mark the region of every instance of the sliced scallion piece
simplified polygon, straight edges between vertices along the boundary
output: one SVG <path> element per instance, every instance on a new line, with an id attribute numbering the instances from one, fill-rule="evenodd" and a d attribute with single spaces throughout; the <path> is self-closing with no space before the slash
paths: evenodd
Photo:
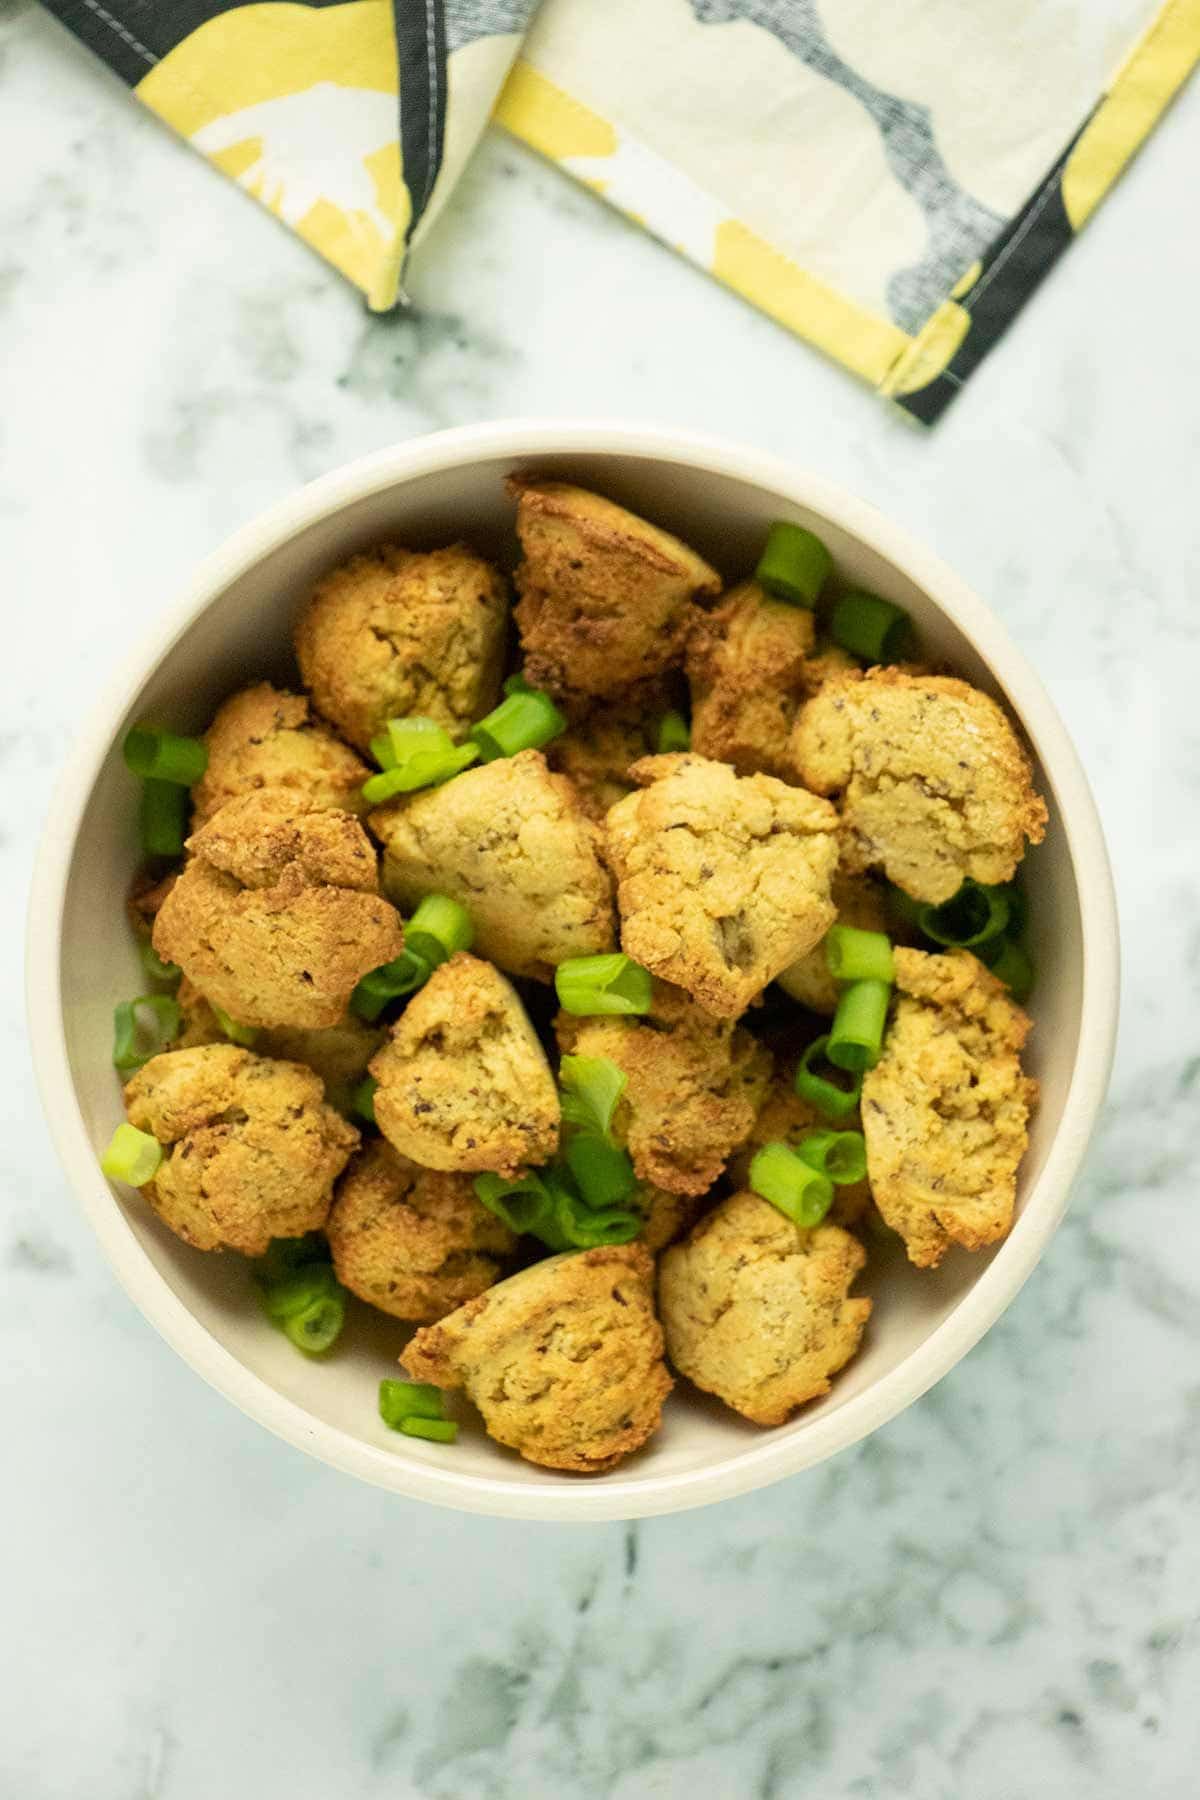
<path id="1" fill-rule="evenodd" d="M 910 656 L 913 648 L 913 632 L 910 617 L 903 609 L 876 595 L 856 590 L 841 595 L 834 604 L 829 621 L 830 637 L 842 648 L 874 665 L 903 661 Z"/>
<path id="2" fill-rule="evenodd" d="M 683 714 L 676 710 L 669 710 L 658 718 L 655 728 L 655 749 L 657 754 L 664 754 L 689 751 L 691 743 L 690 726 Z"/>
<path id="3" fill-rule="evenodd" d="M 865 1139 L 860 1131 L 815 1131 L 806 1134 L 795 1146 L 797 1154 L 836 1185 L 855 1185 L 865 1178 L 867 1171 Z"/>
<path id="4" fill-rule="evenodd" d="M 126 1122 L 117 1127 L 101 1159 L 100 1166 L 106 1177 L 140 1188 L 153 1179 L 163 1160 L 163 1152 L 158 1142 L 152 1135 L 142 1132 Z"/>
<path id="5" fill-rule="evenodd" d="M 114 1010 L 114 1034 L 113 1065 L 124 1074 L 139 1069 L 153 1057 L 164 1051 L 179 1033 L 182 1019 L 180 1005 L 171 995 L 147 994 L 119 1004 Z"/>
<path id="6" fill-rule="evenodd" d="M 939 905 L 923 905 L 917 916 L 917 923 L 923 934 L 937 944 L 947 947 L 977 949 L 1002 935 L 1008 926 L 1011 913 L 1010 892 L 1005 887 L 983 885 L 967 877 L 953 897 Z"/>
<path id="7" fill-rule="evenodd" d="M 403 1419 L 410 1418 L 441 1419 L 445 1416 L 444 1396 L 442 1390 L 431 1384 L 386 1378 L 379 1383 L 379 1412 L 384 1423 L 394 1430 L 401 1429 Z"/>
<path id="8" fill-rule="evenodd" d="M 892 989 L 888 982 L 874 979 L 853 981 L 842 988 L 828 1039 L 826 1054 L 831 1064 L 854 1073 L 860 1073 L 875 1066 L 881 1054 L 883 1036 Z"/>
<path id="9" fill-rule="evenodd" d="M 137 726 L 128 731 L 123 744 L 123 755 L 127 768 L 138 777 L 189 787 L 199 780 L 207 768 L 208 752 L 203 740 L 147 726 Z"/>
<path id="10" fill-rule="evenodd" d="M 614 1113 L 627 1084 L 627 1075 L 610 1059 L 565 1055 L 560 1059 L 559 1078 L 562 1117 L 565 1123 L 592 1132 L 610 1143 Z"/>
<path id="11" fill-rule="evenodd" d="M 540 748 L 566 730 L 566 719 L 547 693 L 533 688 L 521 688 L 508 694 L 498 706 L 470 729 L 468 734 L 485 763 L 515 755 L 522 751 Z"/>
<path id="12" fill-rule="evenodd" d="M 756 570 L 755 579 L 773 597 L 810 609 L 814 606 L 832 567 L 832 557 L 824 543 L 811 531 L 790 522 L 778 521 L 770 526 L 766 544 Z"/>
<path id="13" fill-rule="evenodd" d="M 1034 970 L 1031 958 L 1021 945 L 1009 938 L 1002 938 L 995 946 L 989 947 L 989 953 L 984 958 L 993 973 L 1005 986 L 1016 1003 L 1023 1004 L 1031 992 L 1034 979 Z"/>
<path id="14" fill-rule="evenodd" d="M 473 744 L 455 746 L 444 733 L 448 747 L 416 751 L 394 765 L 369 778 L 362 786 L 362 797 L 371 805 L 382 804 L 400 794 L 442 784 L 468 767 L 477 760 L 480 750 Z"/>
<path id="15" fill-rule="evenodd" d="M 210 1000 L 210 1005 L 221 1031 L 227 1040 L 242 1047 L 251 1048 L 257 1040 L 259 1033 L 259 1028 L 242 1024 L 236 1021 L 223 1009 Z"/>
<path id="16" fill-rule="evenodd" d="M 452 1443 L 457 1440 L 458 1432 L 457 1422 L 444 1419 L 436 1419 L 418 1415 L 412 1415 L 401 1420 L 396 1428 L 402 1435 L 443 1443 Z"/>
<path id="17" fill-rule="evenodd" d="M 177 986 L 182 977 L 182 971 L 177 965 L 165 962 L 154 949 L 151 940 L 145 939 L 139 945 L 139 955 L 145 972 L 149 979 L 159 982 L 166 986 Z"/>
<path id="18" fill-rule="evenodd" d="M 622 953 L 617 952 L 565 959 L 555 970 L 555 988 L 563 1010 L 576 1016 L 643 1015 L 649 1012 L 652 1001 L 652 978 L 647 970 Z"/>
<path id="19" fill-rule="evenodd" d="M 428 980 L 431 970 L 425 959 L 406 947 L 398 957 L 370 972 L 359 981 L 352 993 L 349 1005 L 354 1014 L 368 1022 L 374 1022 L 392 1001 L 413 992 Z"/>
<path id="20" fill-rule="evenodd" d="M 291 1342 L 308 1354 L 320 1354 L 331 1348 L 341 1333 L 345 1322 L 346 1304 L 344 1290 L 337 1287 L 313 1299 L 306 1308 L 281 1320 L 282 1329 Z"/>
<path id="21" fill-rule="evenodd" d="M 591 1209 L 602 1209 L 628 1199 L 636 1190 L 637 1182 L 628 1153 L 594 1132 L 579 1130 L 570 1137 L 563 1156 L 584 1204 Z"/>
<path id="22" fill-rule="evenodd" d="M 861 1097 L 861 1074 L 852 1075 L 847 1086 L 847 1073 L 828 1063 L 829 1035 L 825 1034 L 808 1046 L 801 1057 L 794 1079 L 795 1092 L 829 1119 L 839 1120 L 850 1118 L 858 1109 Z M 822 1062 L 828 1070 L 827 1074 L 820 1073 Z"/>
<path id="23" fill-rule="evenodd" d="M 368 1075 L 353 1089 L 351 1100 L 351 1111 L 370 1125 L 377 1125 L 374 1103 L 375 1094 L 379 1084 L 375 1078 Z"/>
<path id="24" fill-rule="evenodd" d="M 474 940 L 473 924 L 466 907 L 448 895 L 432 894 L 422 899 L 405 931 L 405 946 L 414 955 L 426 962 L 431 970 L 459 951 L 469 950 Z"/>
<path id="25" fill-rule="evenodd" d="M 836 923 L 829 930 L 824 941 L 826 961 L 830 973 L 838 982 L 872 978 L 891 983 L 895 977 L 891 942 L 886 934 Z"/>
<path id="26" fill-rule="evenodd" d="M 177 858 L 182 854 L 185 840 L 188 803 L 188 789 L 176 783 L 155 779 L 143 780 L 139 816 L 140 837 L 143 850 L 150 856 Z"/>
<path id="27" fill-rule="evenodd" d="M 800 1228 L 812 1228 L 822 1221 L 833 1202 L 833 1186 L 828 1177 L 796 1154 L 784 1142 L 773 1142 L 760 1147 L 752 1160 L 749 1175 L 749 1185 L 752 1191 L 768 1201 Z"/>

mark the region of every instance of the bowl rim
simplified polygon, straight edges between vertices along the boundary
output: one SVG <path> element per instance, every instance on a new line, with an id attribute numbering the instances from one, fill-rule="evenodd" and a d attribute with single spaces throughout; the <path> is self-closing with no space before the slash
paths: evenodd
<path id="1" fill-rule="evenodd" d="M 393 1492 L 466 1512 L 554 1522 L 626 1519 L 680 1511 L 749 1492 L 814 1465 L 886 1424 L 950 1370 L 994 1323 L 1028 1278 L 1061 1220 L 1107 1089 L 1116 1038 L 1120 945 L 1112 874 L 1097 810 L 1077 753 L 1040 679 L 984 602 L 948 566 L 871 505 L 783 457 L 711 435 L 623 421 L 522 418 L 475 424 L 424 436 L 363 456 L 284 497 L 236 531 L 201 562 L 178 596 L 107 678 L 58 779 L 37 853 L 30 893 L 26 948 L 28 1021 L 35 1073 L 49 1129 L 68 1180 L 117 1277 L 140 1311 L 194 1370 L 259 1424 L 326 1463 Z M 380 490 L 476 461 L 546 455 L 614 456 L 732 477 L 822 515 L 900 568 L 964 632 L 1004 689 L 1053 778 L 1076 880 L 1084 969 L 1078 1050 L 1058 1132 L 1013 1231 L 941 1325 L 894 1369 L 795 1436 L 772 1434 L 716 1465 L 662 1475 L 647 1471 L 547 1486 L 463 1473 L 360 1441 L 287 1399 L 225 1349 L 191 1313 L 144 1251 L 97 1164 L 71 1076 L 63 1015 L 60 948 L 65 898 L 79 826 L 119 722 L 143 684 L 211 602 L 247 569 L 303 529 Z"/>

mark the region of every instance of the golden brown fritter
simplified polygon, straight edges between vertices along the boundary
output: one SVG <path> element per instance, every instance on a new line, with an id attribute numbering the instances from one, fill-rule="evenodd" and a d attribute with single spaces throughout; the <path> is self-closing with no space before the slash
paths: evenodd
<path id="1" fill-rule="evenodd" d="M 834 919 L 829 883 L 837 862 L 836 813 L 824 800 L 766 776 L 739 778 L 729 766 L 690 754 L 647 757 L 630 771 L 644 789 L 623 799 L 608 815 L 606 830 L 609 859 L 617 875 L 622 949 L 657 975 L 684 988 L 713 1014 L 736 1018 L 775 976 L 818 942 Z"/>
<path id="2" fill-rule="evenodd" d="M 339 1182 L 325 1228 L 338 1280 L 361 1299 L 395 1318 L 433 1324 L 493 1285 L 501 1273 L 501 1260 L 514 1250 L 517 1242 L 508 1228 L 476 1199 L 469 1177 L 423 1169 L 397 1153 L 385 1140 L 375 1139 L 353 1159 Z"/>
<path id="3" fill-rule="evenodd" d="M 418 1331 L 404 1353 L 404 1366 L 413 1378 L 464 1390 L 480 1411 L 489 1435 L 542 1467 L 597 1474 L 612 1468 L 643 1444 L 657 1428 L 672 1381 L 663 1361 L 663 1337 L 652 1303 L 653 1260 L 642 1244 L 630 1244 L 547 1258 L 500 1283 L 440 1323 Z"/>
<path id="4" fill-rule="evenodd" d="M 336 1096 L 339 1104 L 349 1099 L 350 1091 L 364 1079 L 372 1058 L 387 1036 L 387 1026 L 370 1024 L 349 1012 L 331 1026 L 316 1030 L 288 1027 L 277 1027 L 261 1031 L 253 1047 L 261 1054 L 302 1063 L 319 1075 L 331 1100 Z"/>
<path id="5" fill-rule="evenodd" d="M 359 1141 L 359 1133 L 324 1102 L 320 1078 L 300 1065 L 263 1058 L 229 1043 L 169 1051 L 151 1059 L 125 1087 L 126 1111 L 131 1124 L 154 1135 L 166 1153 L 155 1178 L 140 1191 L 175 1235 L 200 1250 L 235 1249 L 253 1257 L 264 1254 L 272 1237 L 295 1237 L 324 1225 L 331 1203 L 334 1183 Z"/>
<path id="6" fill-rule="evenodd" d="M 782 1424 L 802 1404 L 829 1392 L 832 1376 L 847 1364 L 858 1349 L 872 1305 L 868 1298 L 849 1298 L 849 1291 L 866 1258 L 858 1239 L 834 1225 L 804 1231 L 759 1196 L 742 1191 L 720 1204 L 660 1260 L 659 1304 L 670 1360 L 679 1372 L 753 1422 L 767 1427 Z"/>
<path id="7" fill-rule="evenodd" d="M 813 612 L 771 598 L 752 580 L 733 588 L 714 611 L 699 620 L 687 644 L 686 669 L 692 696 L 691 747 L 696 754 L 733 765 L 740 775 L 762 773 L 790 781 L 795 779 L 789 741 L 805 686 L 806 663 L 814 641 Z"/>
<path id="8" fill-rule="evenodd" d="M 886 899 L 881 885 L 866 875 L 849 873 L 839 867 L 834 874 L 831 885 L 831 898 L 836 911 L 836 922 L 865 930 L 884 932 L 888 930 Z M 788 995 L 813 1011 L 832 1016 L 837 1007 L 838 986 L 828 969 L 824 937 L 804 956 L 779 973 L 776 980 Z"/>
<path id="9" fill-rule="evenodd" d="M 459 899 L 470 911 L 478 952 L 513 974 L 550 981 L 555 965 L 568 958 L 611 950 L 616 946 L 611 880 L 600 856 L 601 833 L 582 811 L 575 789 L 565 777 L 551 773 L 541 752 L 527 751 L 467 771 L 443 785 L 394 802 L 370 814 L 369 824 L 384 846 L 382 878 L 385 891 L 406 912 L 432 891 Z"/>
<path id="10" fill-rule="evenodd" d="M 373 1100 L 378 1127 L 398 1151 L 430 1169 L 515 1174 L 522 1167 L 545 1163 L 557 1148 L 560 1112 L 556 1086 L 540 1043 L 513 987 L 495 967 L 461 952 L 439 967 L 411 1000 L 369 1068 L 379 1083 Z"/>
<path id="11" fill-rule="evenodd" d="M 715 571 L 679 540 L 602 497 L 567 483 L 518 478 L 509 483 L 517 498 L 517 529 L 524 557 L 514 578 L 521 597 L 515 611 L 528 679 L 557 695 L 621 695 L 630 685 L 678 664 L 696 613 L 695 598 L 719 593 L 721 582 Z"/>
<path id="12" fill-rule="evenodd" d="M 639 1202 L 645 1213 L 645 1223 L 639 1239 L 651 1253 L 656 1255 L 687 1232 L 707 1205 L 707 1195 L 685 1195 L 670 1193 L 663 1189 L 649 1185 L 642 1188 Z"/>
<path id="13" fill-rule="evenodd" d="M 653 681 L 642 684 L 627 701 L 598 702 L 580 710 L 564 734 L 547 745 L 545 753 L 551 768 L 572 780 L 581 804 L 589 817 L 602 825 L 609 808 L 635 788 L 628 771 L 633 764 L 653 751 L 656 721 L 672 705 L 666 681 Z"/>
<path id="14" fill-rule="evenodd" d="M 879 1064 L 863 1078 L 862 1113 L 872 1193 L 882 1218 L 903 1237 L 910 1262 L 933 1268 L 953 1243 L 974 1251 L 1005 1237 L 1012 1223 L 1018 1166 L 1027 1146 L 1027 1121 L 1037 1096 L 1037 1084 L 1021 1072 L 1020 1053 L 1032 1023 L 994 976 L 967 950 L 938 955 L 898 947 L 895 952 L 897 999 Z"/>
<path id="15" fill-rule="evenodd" d="M 360 788 L 372 771 L 314 712 L 307 697 L 282 691 L 263 681 L 232 696 L 220 708 L 203 738 L 208 750 L 208 768 L 192 790 L 194 831 L 233 797 L 267 788 L 286 790 L 315 809 L 331 809 L 360 814 L 366 810 Z"/>
<path id="16" fill-rule="evenodd" d="M 229 1042 L 210 1004 L 187 977 L 183 976 L 180 980 L 175 997 L 180 1007 L 181 1019 L 180 1031 L 172 1041 L 171 1049 L 192 1048 L 208 1044 Z"/>
<path id="17" fill-rule="evenodd" d="M 628 1078 L 613 1120 L 615 1139 L 629 1150 L 638 1179 L 678 1195 L 704 1195 L 713 1184 L 733 1150 L 749 1135 L 770 1078 L 771 1057 L 749 1033 L 705 1012 L 681 992 L 656 981 L 650 1018 L 557 1016 L 556 1031 L 562 1053 L 611 1060 Z"/>
<path id="18" fill-rule="evenodd" d="M 843 1120 L 831 1121 L 795 1092 L 791 1070 L 771 1084 L 749 1138 L 730 1159 L 727 1172 L 730 1182 L 740 1188 L 748 1188 L 750 1166 L 754 1155 L 765 1143 L 782 1142 L 795 1149 L 804 1137 L 815 1131 L 861 1131 L 861 1120 L 857 1111 Z M 833 1203 L 825 1222 L 846 1227 L 854 1226 L 872 1205 L 869 1179 L 857 1183 L 835 1186 Z"/>
<path id="19" fill-rule="evenodd" d="M 303 678 L 319 709 L 356 746 L 365 751 L 390 717 L 431 717 L 457 739 L 497 702 L 508 612 L 506 586 L 497 569 L 463 545 L 457 544 L 422 554 L 388 544 L 336 567 L 319 583 L 296 623 L 295 648 Z"/>
<path id="20" fill-rule="evenodd" d="M 1029 842 L 1041 843 L 1047 816 L 1045 804 L 1034 790 L 1029 759 L 1008 718 L 991 698 L 957 678 L 912 675 L 891 667 L 832 679 L 802 708 L 793 737 L 793 754 L 801 781 L 820 794 L 838 795 L 847 837 L 844 858 L 847 869 L 882 868 L 889 879 L 920 902 L 939 903 L 953 897 L 966 876 L 988 885 L 1011 880 Z"/>
<path id="21" fill-rule="evenodd" d="M 152 943 L 158 955 L 177 964 L 204 995 L 241 1025 L 317 1029 L 339 1023 L 354 987 L 363 974 L 398 955 L 404 940 L 398 913 L 378 892 L 375 852 L 359 822 L 346 813 L 302 809 L 296 800 L 269 789 L 231 800 L 187 841 L 191 858 L 157 915 Z"/>

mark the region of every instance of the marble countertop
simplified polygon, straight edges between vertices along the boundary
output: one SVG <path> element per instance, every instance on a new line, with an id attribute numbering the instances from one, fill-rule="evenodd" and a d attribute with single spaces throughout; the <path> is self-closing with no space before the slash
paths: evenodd
<path id="1" fill-rule="evenodd" d="M 347 287 L 169 137 L 27 0 L 0 0 L 0 555 L 9 639 L 0 745 L 5 1090 L 12 1108 L 0 1145 L 0 1388 L 5 1399 L 0 1793 L 15 1800 L 304 1800 L 416 1796 L 439 1800 L 638 1800 L 689 1795 L 944 1800 L 1166 1800 L 1195 1793 L 1200 1752 L 1200 1130 L 1200 755 L 1197 459 L 1200 86 L 1186 95 L 1116 196 L 937 431 L 922 436 L 845 376 L 496 133 L 486 141 L 414 276 L 412 314 L 371 320 Z M 360 1486 L 272 1440 L 189 1373 L 119 1291 L 55 1167 L 28 1067 L 17 967 L 28 864 L 60 757 L 95 682 L 205 551 L 264 504 L 343 459 L 433 427 L 520 412 L 622 414 L 709 429 L 777 449 L 853 487 L 923 535 L 987 596 L 1046 677 L 1094 780 L 1116 864 L 1127 960 L 1124 1022 L 1110 1107 L 1067 1224 L 1013 1308 L 969 1359 L 903 1418 L 823 1468 L 736 1503 L 634 1526 L 543 1528 L 446 1515 Z"/>

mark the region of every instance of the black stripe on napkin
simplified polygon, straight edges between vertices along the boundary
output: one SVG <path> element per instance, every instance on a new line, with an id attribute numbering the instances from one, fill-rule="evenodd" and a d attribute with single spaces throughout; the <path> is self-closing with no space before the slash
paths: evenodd
<path id="1" fill-rule="evenodd" d="M 400 130 L 404 179 L 410 195 L 411 213 L 407 236 L 410 241 L 429 203 L 442 161 L 446 113 L 447 61 L 446 29 L 443 0 L 393 0 L 399 72 Z"/>

